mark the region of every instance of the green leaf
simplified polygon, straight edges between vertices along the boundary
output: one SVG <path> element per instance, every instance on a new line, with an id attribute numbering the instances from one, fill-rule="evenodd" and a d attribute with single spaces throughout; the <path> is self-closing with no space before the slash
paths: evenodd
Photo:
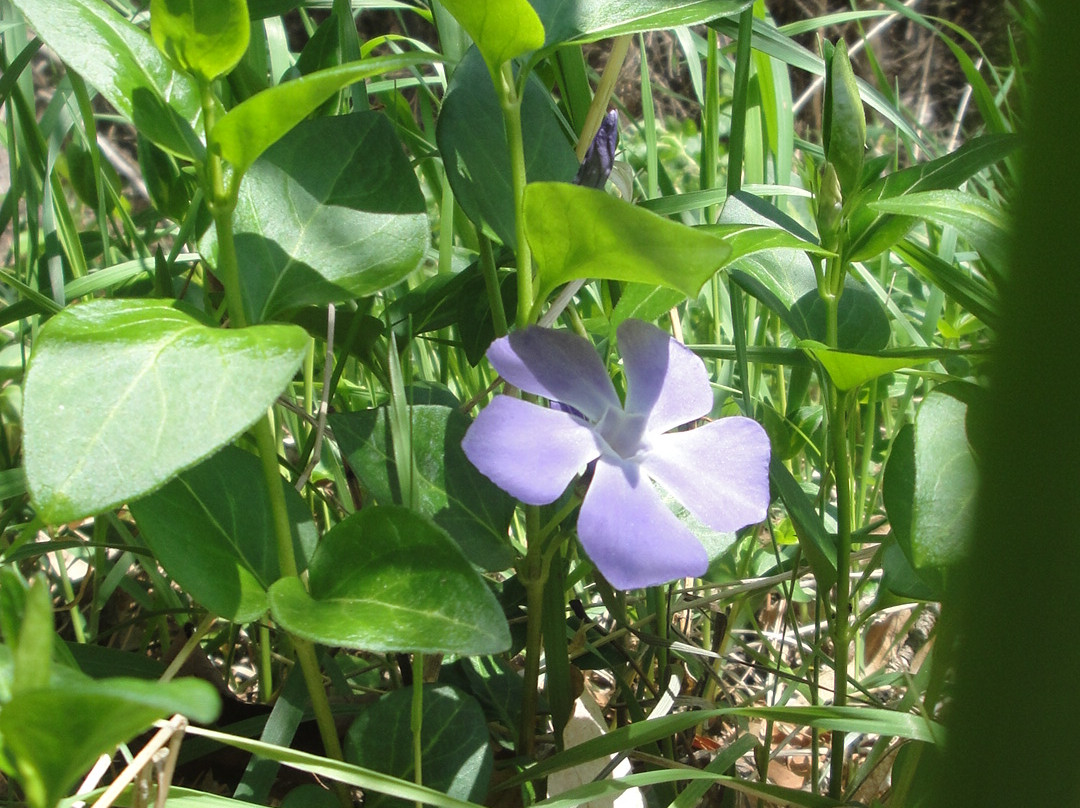
<path id="1" fill-rule="evenodd" d="M 978 473 L 975 457 L 967 437 L 968 408 L 973 405 L 978 412 L 982 400 L 971 395 L 973 388 L 967 385 L 947 384 L 934 389 L 925 399 L 917 412 L 914 426 L 907 426 L 895 437 L 884 475 L 884 503 L 898 544 L 916 573 L 930 585 L 940 589 L 943 570 L 963 557 L 972 534 Z"/>
<path id="2" fill-rule="evenodd" d="M 485 227 L 506 246 L 514 248 L 516 243 L 510 160 L 500 103 L 484 63 L 477 50 L 469 50 L 456 69 L 449 84 L 439 117 L 436 138 L 455 199 L 472 221 Z M 550 93 L 535 75 L 525 82 L 521 105 L 523 144 L 526 172 L 529 181 L 569 181 L 575 176 L 579 163 L 562 127 Z"/>
<path id="3" fill-rule="evenodd" d="M 403 507 L 384 505 L 361 509 L 334 527 L 323 537 L 310 564 L 308 580 L 310 595 L 298 578 L 281 578 L 269 591 L 272 616 L 286 631 L 322 644 L 380 652 L 406 651 L 478 654 L 502 652 L 511 644 L 507 623 L 494 596 L 445 531 L 427 519 Z"/>
<path id="4" fill-rule="evenodd" d="M 245 309 L 251 322 L 263 322 L 288 309 L 342 302 L 367 295 L 398 283 L 419 265 L 430 236 L 424 199 L 414 173 L 389 120 L 382 113 L 366 112 L 321 118 L 300 123 L 254 162 L 242 181 L 234 219 L 235 241 Z M 333 155 L 333 159 L 311 159 L 314 154 Z M 207 241 L 204 252 L 213 249 Z"/>
<path id="5" fill-rule="evenodd" d="M 599 278 L 660 285 L 680 291 L 688 297 L 694 298 L 707 280 L 724 264 L 731 252 L 731 247 L 717 237 L 664 218 L 597 190 L 565 183 L 530 183 L 525 190 L 526 232 L 539 268 L 540 294 L 545 295 L 559 285 L 580 278 Z"/>
<path id="6" fill-rule="evenodd" d="M 482 804 L 487 793 L 492 767 L 492 754 L 485 715 L 475 700 L 449 685 L 424 685 L 421 744 L 424 784 L 453 797 Z M 350 727 L 345 737 L 344 752 L 346 761 L 406 780 L 414 777 L 413 738 L 410 726 L 412 691 L 408 688 L 390 692 L 362 712 Z M 365 797 L 365 804 L 373 808 L 402 808 L 412 804 L 397 798 L 375 794 Z"/>
<path id="7" fill-rule="evenodd" d="M 159 490 L 131 504 L 131 510 L 148 545 L 163 568 L 193 598 L 214 613 L 237 622 L 251 622 L 268 610 L 266 591 L 280 576 L 270 500 L 259 460 L 254 455 L 229 445 L 207 460 L 181 474 Z M 317 528 L 302 496 L 282 479 L 298 564 L 303 569 L 317 542 Z"/>
<path id="8" fill-rule="evenodd" d="M 442 4 L 467 32 L 481 52 L 491 74 L 496 76 L 502 64 L 526 52 L 538 49 L 544 44 L 545 34 L 544 28 L 536 12 L 527 0 L 442 0 Z"/>
<path id="9" fill-rule="evenodd" d="M 196 721 L 207 723 L 216 720 L 220 707 L 217 693 L 209 683 L 189 678 L 165 683 L 122 678 L 95 681 L 78 679 L 66 681 L 63 686 L 44 686 L 17 694 L 0 710 L 0 734 L 4 748 L 14 761 L 21 785 L 32 808 L 52 808 L 86 772 L 100 755 L 112 752 L 117 745 L 128 741 L 160 719 L 179 712 Z"/>
<path id="10" fill-rule="evenodd" d="M 173 70 L 146 32 L 131 24 L 103 0 L 17 0 L 15 4 L 35 31 L 64 61 L 102 94 L 118 112 L 130 122 L 134 121 L 133 101 L 140 91 L 148 92 L 169 106 L 184 120 L 193 124 L 200 116 L 199 92 L 196 83 L 188 76 Z"/>
<path id="11" fill-rule="evenodd" d="M 211 136 L 222 156 L 242 175 L 266 149 L 281 138 L 335 92 L 353 83 L 375 75 L 429 63 L 439 58 L 430 54 L 406 53 L 359 60 L 313 73 L 260 92 L 233 108 L 214 125 Z"/>
<path id="12" fill-rule="evenodd" d="M 53 645 L 55 638 L 51 599 L 47 580 L 39 574 L 25 590 L 25 600 L 21 623 L 16 634 L 7 636 L 10 644 L 14 644 L 13 653 L 13 679 L 9 688 L 14 694 L 31 689 L 49 681 L 51 676 Z M 18 581 L 18 587 L 22 589 L 22 582 Z M 13 638 L 17 638 L 17 643 L 12 643 Z"/>
<path id="13" fill-rule="evenodd" d="M 1000 270 L 1006 266 L 1008 260 L 1007 245 L 1010 225 L 1004 211 L 981 197 L 959 191 L 942 190 L 910 193 L 900 197 L 869 203 L 869 207 L 876 212 L 919 218 L 936 224 L 955 228 L 978 254 L 993 267 Z"/>
<path id="14" fill-rule="evenodd" d="M 24 400 L 24 454 L 28 486 L 41 518 L 51 524 L 60 524 L 106 510 L 154 490 L 237 436 L 262 416 L 299 367 L 306 345 L 306 333 L 292 325 L 257 326 L 240 330 L 209 328 L 161 300 L 97 300 L 63 310 L 41 328 L 28 369 Z"/>
<path id="15" fill-rule="evenodd" d="M 946 567 L 963 558 L 973 532 L 979 475 L 975 457 L 967 436 L 968 402 L 955 395 L 957 388 L 949 385 L 935 388 L 922 403 L 916 415 L 914 449 L 915 483 L 910 544 L 912 562 L 917 570 Z"/>
<path id="16" fill-rule="evenodd" d="M 700 24 L 720 17 L 737 14 L 750 5 L 750 0 L 619 0 L 532 0 L 532 4 L 543 23 L 546 36 L 544 43 L 545 51 L 564 44 L 578 44 L 621 35 Z"/>
<path id="17" fill-rule="evenodd" d="M 924 354 L 917 352 L 893 352 L 873 354 L 847 352 L 833 349 L 819 342 L 812 340 L 801 340 L 798 345 L 819 362 L 839 390 L 852 390 L 871 380 L 900 369 L 916 367 L 937 360 L 936 354 Z"/>
<path id="18" fill-rule="evenodd" d="M 970 141 L 948 155 L 892 173 L 872 183 L 858 194 L 853 201 L 849 227 L 848 260 L 863 261 L 875 257 L 901 239 L 916 221 L 910 217 L 881 213 L 873 209 L 871 204 L 917 192 L 956 188 L 975 174 L 1009 156 L 1018 146 L 1018 139 L 1012 135 L 986 135 Z"/>
<path id="19" fill-rule="evenodd" d="M 228 73 L 239 61 L 247 50 L 250 32 L 246 0 L 150 0 L 151 36 L 160 50 L 180 69 L 208 82 Z"/>
<path id="20" fill-rule="evenodd" d="M 461 442 L 471 421 L 457 409 L 433 405 L 411 406 L 410 432 L 412 440 L 414 474 L 418 488 L 418 498 L 412 508 L 430 518 L 453 538 L 470 561 L 483 569 L 494 571 L 505 570 L 514 560 L 506 537 L 516 504 L 509 496 L 476 470 L 461 451 Z M 346 459 L 368 494 L 379 504 L 402 504 L 385 407 L 374 410 L 331 415 L 328 421 Z"/>

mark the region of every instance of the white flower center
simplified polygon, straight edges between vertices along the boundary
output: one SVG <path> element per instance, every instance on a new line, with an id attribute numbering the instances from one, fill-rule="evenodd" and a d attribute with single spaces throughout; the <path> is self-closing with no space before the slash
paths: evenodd
<path id="1" fill-rule="evenodd" d="M 631 460 L 648 448 L 644 433 L 646 418 L 642 415 L 630 415 L 620 408 L 613 407 L 608 409 L 594 427 L 596 432 L 607 446 L 622 459 Z"/>

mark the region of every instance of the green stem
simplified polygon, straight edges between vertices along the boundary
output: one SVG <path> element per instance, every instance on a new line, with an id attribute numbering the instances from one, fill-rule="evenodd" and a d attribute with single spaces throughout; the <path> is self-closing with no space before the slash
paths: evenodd
<path id="1" fill-rule="evenodd" d="M 413 653 L 412 662 L 412 673 L 413 687 L 411 705 L 411 726 L 413 746 L 414 782 L 418 785 L 423 785 L 422 762 L 422 744 L 423 686 L 424 656 L 421 652 Z M 423 808 L 423 803 L 418 801 L 415 808 Z"/>
<path id="2" fill-rule="evenodd" d="M 518 742 L 518 753 L 530 758 L 534 756 L 538 701 L 539 666 L 542 643 L 542 615 L 546 574 L 541 542 L 539 538 L 539 508 L 535 506 L 525 506 L 527 551 L 519 569 L 519 576 L 526 590 L 527 626 L 525 653 L 524 686 L 522 705 L 522 718 Z"/>
<path id="3" fill-rule="evenodd" d="M 514 206 L 517 268 L 517 306 L 516 327 L 526 328 L 533 301 L 533 284 L 531 250 L 525 234 L 524 203 L 524 192 L 527 181 L 521 123 L 521 100 L 516 88 L 512 65 L 507 62 L 502 65 L 499 75 L 494 77 L 500 100 L 511 164 L 511 183 Z"/>
<path id="4" fill-rule="evenodd" d="M 232 223 L 232 215 L 236 204 L 239 176 L 234 176 L 226 186 L 225 169 L 213 139 L 214 101 L 211 85 L 204 82 L 201 88 L 203 110 L 208 138 L 208 158 L 205 177 L 208 187 L 209 204 L 216 230 L 218 246 L 218 274 L 224 288 L 230 326 L 241 329 L 249 324 L 244 311 Z M 287 577 L 296 577 L 298 572 L 284 490 L 277 459 L 277 441 L 271 414 L 269 410 L 252 428 L 270 501 L 272 521 L 278 552 L 280 574 Z M 327 755 L 337 760 L 344 760 L 314 646 L 310 641 L 293 636 L 294 651 L 302 670 L 317 723 Z M 352 805 L 347 788 L 340 784 L 335 790 L 343 808 Z"/>
<path id="5" fill-rule="evenodd" d="M 847 676 L 850 635 L 850 576 L 853 508 L 851 484 L 852 473 L 848 442 L 848 398 L 830 382 L 828 388 L 829 434 L 837 501 L 836 588 L 835 611 L 830 624 L 834 648 L 834 706 L 844 707 L 847 703 Z M 829 347 L 836 348 L 838 344 L 838 305 L 843 282 L 843 265 L 839 259 L 830 259 L 826 272 L 828 292 L 825 296 L 826 310 L 826 340 Z M 832 736 L 830 780 L 830 797 L 839 798 L 843 789 L 844 749 L 845 735 L 844 731 L 834 730 Z"/>

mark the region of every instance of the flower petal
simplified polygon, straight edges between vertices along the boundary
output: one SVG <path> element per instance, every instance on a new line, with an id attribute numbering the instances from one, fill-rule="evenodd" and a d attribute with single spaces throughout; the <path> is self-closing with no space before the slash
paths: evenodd
<path id="1" fill-rule="evenodd" d="M 573 333 L 532 326 L 496 340 L 487 351 L 487 358 L 503 378 L 522 390 L 570 405 L 578 410 L 590 421 L 598 421 L 608 408 L 621 406 L 607 372 L 594 347 L 589 341 Z"/>
<path id="2" fill-rule="evenodd" d="M 696 429 L 656 436 L 642 462 L 642 469 L 663 487 L 701 522 L 717 531 L 731 531 L 764 520 L 769 502 L 769 472 L 770 444 L 764 429 L 754 420 L 743 417 L 726 417 Z"/>
<path id="3" fill-rule="evenodd" d="M 709 564 L 705 549 L 692 533 L 665 507 L 653 486 L 634 464 L 610 462 L 605 456 L 597 462 L 593 478 L 581 508 L 577 526 L 578 536 L 588 556 L 609 582 L 618 589 L 631 589 L 656 585 L 682 577 L 696 577 L 704 574 Z"/>
<path id="4" fill-rule="evenodd" d="M 481 411 L 462 441 L 462 449 L 470 461 L 486 476 L 501 488 L 523 502 L 534 505 L 547 504 L 558 498 L 577 474 L 600 453 L 593 431 L 578 418 L 563 412 L 548 409 L 512 397 L 499 395 Z"/>
<path id="5" fill-rule="evenodd" d="M 626 412 L 647 415 L 646 433 L 661 433 L 707 415 L 713 406 L 713 396 L 705 366 L 701 359 L 662 330 L 646 322 L 630 319 L 623 322 L 618 329 L 618 342 L 627 379 Z"/>

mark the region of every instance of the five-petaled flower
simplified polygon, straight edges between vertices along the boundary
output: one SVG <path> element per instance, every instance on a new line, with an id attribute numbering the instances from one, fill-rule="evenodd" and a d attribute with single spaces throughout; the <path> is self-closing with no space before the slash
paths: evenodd
<path id="1" fill-rule="evenodd" d="M 714 398 L 703 361 L 656 326 L 628 319 L 617 330 L 627 388 L 625 406 L 620 400 L 605 367 L 589 341 L 574 334 L 532 326 L 496 340 L 487 351 L 488 360 L 509 384 L 565 406 L 550 409 L 507 395 L 496 396 L 471 425 L 461 445 L 470 461 L 496 484 L 527 505 L 553 503 L 589 462 L 596 461 L 594 474 L 580 509 L 576 531 L 587 555 L 615 588 L 631 589 L 704 574 L 709 562 L 705 547 L 665 504 L 653 483 L 662 487 L 700 522 L 716 531 L 731 531 L 764 520 L 769 502 L 769 441 L 760 424 L 746 417 L 725 417 L 687 431 L 670 431 L 708 415 Z"/>

